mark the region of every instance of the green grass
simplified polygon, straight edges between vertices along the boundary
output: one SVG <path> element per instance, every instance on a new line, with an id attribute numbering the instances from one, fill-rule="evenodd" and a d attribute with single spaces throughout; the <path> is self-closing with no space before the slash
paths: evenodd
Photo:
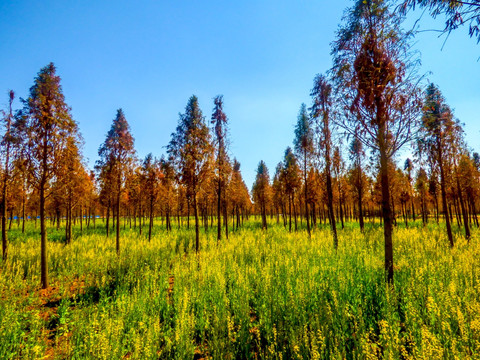
<path id="1" fill-rule="evenodd" d="M 167 234 L 158 220 L 151 243 L 138 230 L 122 229 L 120 257 L 116 255 L 114 234 L 106 239 L 104 227 L 85 229 L 81 235 L 77 224 L 73 242 L 66 247 L 62 242 L 64 232 L 49 228 L 49 272 L 51 288 L 45 291 L 39 290 L 39 234 L 30 222 L 25 235 L 15 228 L 10 232 L 9 259 L 0 266 L 0 359 L 72 358 L 77 359 L 198 359 L 203 358 L 226 359 L 317 359 L 321 358 L 346 359 L 405 359 L 480 358 L 480 233 L 475 228 L 469 245 L 457 230 L 455 249 L 449 249 L 444 231 L 435 224 L 405 228 L 400 222 L 394 233 L 395 289 L 384 285 L 383 266 L 383 230 L 376 224 L 367 224 L 365 235 L 361 234 L 356 224 L 347 224 L 345 230 L 339 230 L 339 249 L 335 252 L 328 225 L 322 225 L 308 238 L 306 231 L 290 233 L 272 221 L 267 232 L 261 230 L 259 221 L 252 219 L 242 228 L 217 244 L 215 228 L 201 234 L 201 253 L 197 256 L 194 251 L 194 229 L 175 229 Z"/>

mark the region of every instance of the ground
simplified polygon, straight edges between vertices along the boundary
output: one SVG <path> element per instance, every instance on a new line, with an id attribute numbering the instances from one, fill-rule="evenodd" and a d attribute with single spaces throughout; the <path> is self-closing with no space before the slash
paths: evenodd
<path id="1" fill-rule="evenodd" d="M 122 231 L 120 256 L 115 253 L 115 237 L 106 237 L 102 222 L 98 220 L 97 229 L 75 226 L 75 237 L 70 245 L 62 244 L 63 231 L 49 227 L 49 266 L 50 288 L 40 290 L 39 263 L 40 243 L 38 230 L 29 222 L 25 234 L 13 226 L 10 236 L 9 258 L 0 267 L 0 359 L 68 359 L 72 358 L 121 359 L 247 359 L 390 358 L 395 359 L 480 358 L 480 232 L 475 228 L 469 244 L 463 237 L 460 230 L 456 228 L 456 246 L 450 250 L 443 226 L 432 223 L 423 229 L 420 223 L 396 228 L 394 234 L 395 283 L 392 288 L 385 284 L 383 270 L 383 232 L 379 224 L 366 223 L 366 234 L 360 233 L 357 223 L 347 223 L 345 230 L 339 230 L 339 249 L 335 252 L 328 224 L 316 227 L 310 240 L 303 223 L 299 231 L 291 233 L 271 218 L 268 231 L 262 231 L 259 219 L 252 218 L 239 230 L 217 243 L 215 227 L 201 233 L 201 252 L 197 255 L 194 250 L 194 229 L 175 229 L 167 234 L 160 219 L 156 219 L 152 241 L 128 226 Z"/>

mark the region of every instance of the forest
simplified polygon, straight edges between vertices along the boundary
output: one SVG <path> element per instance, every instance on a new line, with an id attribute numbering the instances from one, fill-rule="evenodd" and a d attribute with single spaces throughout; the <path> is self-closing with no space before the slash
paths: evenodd
<path id="1" fill-rule="evenodd" d="M 406 0 L 400 4 L 381 0 L 358 1 L 347 9 L 331 46 L 332 68 L 313 77 L 309 103 L 300 104 L 291 139 L 274 170 L 259 158 L 254 184 L 245 184 L 239 163 L 229 147 L 233 139 L 224 105 L 229 100 L 220 94 L 213 99 L 211 112 L 203 112 L 195 95 L 187 99 L 168 144 L 159 144 L 158 152 L 139 159 L 126 113 L 118 108 L 92 169 L 82 154 L 85 145 L 79 127 L 63 94 L 61 79 L 53 62 L 40 69 L 19 109 L 15 109 L 16 92 L 8 91 L 8 106 L 1 111 L 0 200 L 2 259 L 0 266 L 0 358 L 5 359 L 331 359 L 427 359 L 480 358 L 480 236 L 478 214 L 480 207 L 480 155 L 465 142 L 464 128 L 438 86 L 419 73 L 420 54 L 412 50 L 414 32 L 402 29 L 405 13 L 418 6 L 434 15 L 447 15 L 446 33 L 468 22 L 471 37 L 480 39 L 480 2 Z"/>

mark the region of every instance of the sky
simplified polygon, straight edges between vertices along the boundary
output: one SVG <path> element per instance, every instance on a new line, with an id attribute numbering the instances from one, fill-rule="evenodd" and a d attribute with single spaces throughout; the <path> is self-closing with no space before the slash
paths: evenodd
<path id="1" fill-rule="evenodd" d="M 83 152 L 91 169 L 97 159 L 98 149 L 110 127 L 118 108 L 122 108 L 130 125 L 139 157 L 143 158 L 151 151 L 155 157 L 163 154 L 178 121 L 178 114 L 183 113 L 189 97 L 196 94 L 204 115 L 210 121 L 215 96 L 223 93 L 230 134 L 230 155 L 238 159 L 247 186 L 251 188 L 259 160 L 265 160 L 272 177 L 276 164 L 282 160 L 286 146 L 292 146 L 295 124 L 301 103 L 311 104 L 310 92 L 315 74 L 326 72 L 331 66 L 330 46 L 345 9 L 353 3 L 347 0 L 296 0 L 192 1 L 141 0 L 89 1 L 18 0 L 0 2 L 0 107 L 5 108 L 8 102 L 7 91 L 13 89 L 19 97 L 26 98 L 38 70 L 53 61 L 61 78 L 65 97 L 85 141 Z M 464 125 L 468 146 L 480 152 L 480 45 L 468 36 L 468 30 L 461 28 L 450 35 L 447 41 L 435 31 L 422 31 L 414 39 L 414 48 L 421 52 L 422 65 L 420 71 L 428 81 L 438 84 L 448 103 Z M 445 22 L 440 18 L 433 21 L 426 13 L 419 21 L 421 30 L 442 29 Z M 408 16 L 406 27 L 410 26 L 422 15 L 418 11 Z"/>

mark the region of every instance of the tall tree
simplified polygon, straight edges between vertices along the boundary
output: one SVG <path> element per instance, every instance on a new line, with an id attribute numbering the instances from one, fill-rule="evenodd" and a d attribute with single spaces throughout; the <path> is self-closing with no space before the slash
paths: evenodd
<path id="1" fill-rule="evenodd" d="M 447 184 L 447 170 L 450 166 L 449 159 L 455 150 L 456 137 L 459 132 L 457 128 L 459 126 L 454 119 L 452 111 L 446 103 L 442 94 L 436 85 L 430 83 L 425 92 L 425 99 L 423 107 L 422 125 L 421 130 L 422 134 L 418 140 L 419 153 L 428 157 L 438 169 L 442 202 L 442 207 L 444 214 L 448 239 L 450 246 L 453 247 L 454 243 L 450 220 L 448 213 Z"/>
<path id="2" fill-rule="evenodd" d="M 428 189 L 428 176 L 424 168 L 420 167 L 418 171 L 415 183 L 415 187 L 420 197 L 420 201 L 422 216 L 422 221 L 424 227 L 427 224 L 428 220 L 428 205 L 427 201 Z"/>
<path id="3" fill-rule="evenodd" d="M 219 95 L 214 98 L 214 107 L 210 122 L 214 125 L 216 156 L 217 186 L 217 241 L 221 240 L 221 212 L 222 196 L 223 198 L 223 214 L 226 224 L 228 224 L 227 219 L 226 192 L 226 184 L 229 161 L 227 151 L 227 117 L 223 110 L 223 96 Z M 226 235 L 228 238 L 228 225 L 226 225 Z"/>
<path id="4" fill-rule="evenodd" d="M 210 160 L 212 152 L 209 130 L 205 122 L 205 119 L 199 106 L 197 97 L 193 94 L 187 103 L 184 114 L 179 114 L 179 121 L 175 133 L 172 133 L 172 137 L 167 149 L 172 161 L 176 168 L 182 183 L 187 187 L 187 197 L 193 204 L 195 223 L 195 247 L 197 254 L 200 250 L 199 235 L 199 225 L 197 201 L 197 196 L 203 183 L 209 174 L 210 166 Z"/>
<path id="5" fill-rule="evenodd" d="M 108 179 L 112 182 L 111 187 L 115 195 L 116 217 L 116 250 L 118 255 L 120 251 L 120 215 L 121 195 L 123 190 L 128 169 L 133 163 L 135 154 L 134 143 L 134 139 L 130 132 L 130 128 L 122 109 L 118 109 L 114 120 L 111 127 L 106 136 L 105 142 L 100 146 L 98 154 L 100 158 L 97 162 L 97 168 L 108 170 L 109 175 Z"/>
<path id="6" fill-rule="evenodd" d="M 267 228 L 266 212 L 267 204 L 269 203 L 271 190 L 270 187 L 270 179 L 268 169 L 263 159 L 259 164 L 257 169 L 255 182 L 253 186 L 252 190 L 254 201 L 256 206 L 260 207 L 261 216 L 262 220 L 262 228 L 266 230 Z"/>
<path id="7" fill-rule="evenodd" d="M 295 202 L 295 195 L 297 191 L 300 186 L 300 181 L 299 174 L 300 170 L 297 163 L 297 160 L 290 147 L 287 147 L 284 157 L 283 164 L 283 173 L 284 189 L 286 194 L 288 198 L 289 208 L 289 231 L 293 230 L 292 229 L 292 204 L 293 206 L 293 210 L 295 227 L 295 231 L 297 231 L 297 224 Z"/>
<path id="8" fill-rule="evenodd" d="M 353 177 L 352 182 L 355 189 L 357 198 L 358 214 L 359 224 L 361 232 L 365 231 L 364 230 L 363 203 L 363 201 L 365 184 L 364 179 L 363 162 L 365 155 L 362 142 L 358 140 L 358 139 L 355 135 L 350 145 L 350 158 L 353 163 Z"/>
<path id="9" fill-rule="evenodd" d="M 240 164 L 234 157 L 233 163 L 232 176 L 230 190 L 230 199 L 234 210 L 236 215 L 236 229 L 240 228 L 241 218 L 243 219 L 244 215 L 251 205 L 251 201 L 247 186 L 243 180 L 240 169 Z"/>
<path id="10" fill-rule="evenodd" d="M 156 203 L 158 198 L 159 192 L 160 180 L 161 176 L 160 175 L 159 162 L 153 159 L 151 152 L 145 158 L 142 165 L 142 188 L 146 195 L 148 204 L 149 214 L 149 221 L 148 240 L 151 241 L 152 232 L 153 224 L 155 203 Z"/>
<path id="11" fill-rule="evenodd" d="M 4 260 L 6 259 L 8 242 L 7 235 L 7 227 L 6 223 L 7 217 L 7 193 L 11 175 L 11 166 L 12 168 L 11 153 L 12 147 L 15 142 L 15 138 L 12 133 L 12 123 L 14 119 L 12 106 L 15 96 L 14 92 L 11 89 L 8 93 L 9 104 L 7 111 L 2 111 L 2 124 L 5 128 L 4 133 L 1 139 L 1 144 L 2 154 L 4 157 L 1 197 L 0 203 L 2 235 L 2 255 Z"/>
<path id="12" fill-rule="evenodd" d="M 415 223 L 415 215 L 414 196 L 412 182 L 413 178 L 412 177 L 412 172 L 414 168 L 413 161 L 409 158 L 408 157 L 405 161 L 404 168 L 407 172 L 407 176 L 409 187 L 409 193 L 411 201 L 412 217 L 412 218 Z"/>
<path id="13" fill-rule="evenodd" d="M 352 8 L 348 10 L 344 19 L 344 24 L 337 33 L 337 38 L 333 45 L 334 64 L 332 71 L 339 97 L 344 109 L 344 115 L 338 123 L 342 128 L 354 135 L 378 155 L 382 196 L 382 214 L 384 223 L 385 261 L 386 280 L 393 284 L 393 219 L 388 168 L 393 156 L 403 145 L 411 140 L 420 105 L 420 90 L 417 85 L 416 73 L 417 65 L 409 49 L 409 34 L 402 31 L 401 24 L 402 19 L 398 14 L 389 12 L 389 1 L 379 0 L 357 0 Z"/>
<path id="14" fill-rule="evenodd" d="M 171 212 L 174 206 L 175 200 L 175 190 L 174 186 L 175 182 L 175 170 L 172 164 L 162 156 L 160 160 L 160 170 L 162 175 L 160 179 L 164 191 L 161 193 L 163 194 L 162 201 L 164 205 L 166 220 L 166 227 L 167 231 L 171 231 Z"/>
<path id="15" fill-rule="evenodd" d="M 302 173 L 303 173 L 304 189 L 304 196 L 305 214 L 307 225 L 307 229 L 309 237 L 311 236 L 308 205 L 308 184 L 307 177 L 314 152 L 314 142 L 313 131 L 307 111 L 306 105 L 302 103 L 297 119 L 297 123 L 295 129 L 294 149 L 303 166 Z"/>
<path id="16" fill-rule="evenodd" d="M 64 206 L 66 214 L 65 235 L 65 243 L 68 244 L 71 242 L 72 234 L 72 221 L 74 208 L 79 205 L 81 201 L 86 195 L 84 190 L 86 186 L 85 183 L 90 181 L 87 173 L 82 163 L 82 158 L 80 150 L 80 141 L 79 137 L 69 137 L 66 142 L 61 152 L 60 158 L 57 164 L 56 176 L 56 180 L 52 190 L 54 191 L 53 195 L 58 198 Z M 59 228 L 60 219 L 57 212 L 57 224 Z"/>
<path id="17" fill-rule="evenodd" d="M 78 126 L 71 116 L 70 109 L 65 102 L 60 83 L 60 78 L 56 73 L 56 69 L 53 63 L 42 68 L 35 79 L 34 84 L 30 89 L 29 97 L 23 101 L 25 106 L 24 110 L 26 151 L 31 178 L 39 194 L 40 223 L 41 239 L 41 283 L 43 288 L 48 288 L 47 245 L 47 238 L 45 204 L 47 198 L 50 194 L 51 182 L 55 175 L 58 163 L 69 138 L 78 136 Z"/>
<path id="18" fill-rule="evenodd" d="M 310 93 L 313 98 L 313 105 L 311 109 L 312 117 L 316 123 L 316 131 L 318 135 L 318 154 L 323 156 L 325 163 L 325 171 L 327 196 L 328 216 L 334 240 L 334 248 L 338 249 L 338 241 L 335 216 L 333 203 L 332 170 L 332 148 L 331 125 L 331 117 L 333 104 L 332 87 L 324 75 L 317 75 L 314 80 L 314 86 Z"/>

